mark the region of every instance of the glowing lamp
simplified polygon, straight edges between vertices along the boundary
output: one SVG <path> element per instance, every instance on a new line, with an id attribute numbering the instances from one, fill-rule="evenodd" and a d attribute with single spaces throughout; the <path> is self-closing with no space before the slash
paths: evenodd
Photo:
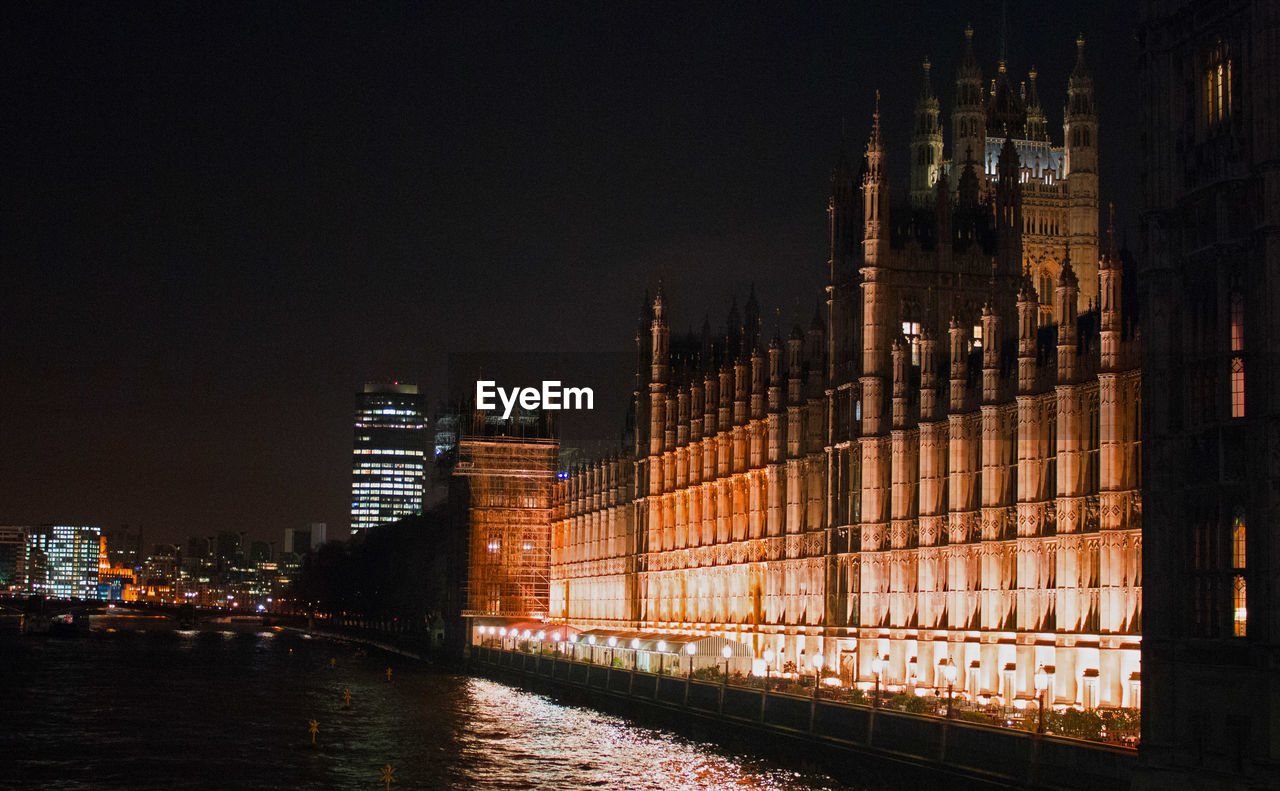
<path id="1" fill-rule="evenodd" d="M 812 664 L 815 670 L 820 672 L 822 670 L 824 663 L 824 659 L 823 655 L 819 653 L 815 653 L 812 660 Z"/>
<path id="2" fill-rule="evenodd" d="M 659 640 L 657 644 L 657 651 L 662 652 L 666 652 L 667 648 L 667 644 L 663 640 Z"/>
<path id="3" fill-rule="evenodd" d="M 561 641 L 561 633 L 557 631 L 552 633 L 552 641 L 558 643 Z"/>
<path id="4" fill-rule="evenodd" d="M 696 649 L 694 643 L 690 643 L 685 646 L 685 652 L 691 656 L 695 653 Z"/>
<path id="5" fill-rule="evenodd" d="M 593 646 L 596 644 L 596 638 L 594 635 L 590 635 L 589 637 L 588 635 L 588 644 L 589 644 Z"/>
<path id="6" fill-rule="evenodd" d="M 634 638 L 631 642 L 631 648 L 634 650 L 638 650 L 640 647 L 640 642 L 638 638 Z"/>
<path id="7" fill-rule="evenodd" d="M 764 662 L 768 664 L 772 664 L 775 658 L 775 652 L 771 649 L 765 649 L 762 655 Z"/>
<path id="8" fill-rule="evenodd" d="M 1037 670 L 1034 676 L 1035 689 L 1039 692 L 1043 692 L 1048 689 L 1049 683 L 1049 679 L 1048 674 L 1045 670 L 1043 665 L 1040 665 Z"/>
<path id="9" fill-rule="evenodd" d="M 608 646 L 611 648 L 616 647 L 618 642 L 616 636 L 611 636 L 608 640 Z"/>
<path id="10" fill-rule="evenodd" d="M 725 659 L 729 659 L 732 655 L 733 652 L 731 647 L 729 645 L 725 645 L 722 649 L 722 655 Z"/>

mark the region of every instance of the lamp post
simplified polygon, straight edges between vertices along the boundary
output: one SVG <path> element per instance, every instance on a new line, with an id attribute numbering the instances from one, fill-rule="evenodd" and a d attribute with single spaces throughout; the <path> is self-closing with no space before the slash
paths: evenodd
<path id="1" fill-rule="evenodd" d="M 953 691 L 954 685 L 957 675 L 957 668 L 949 657 L 941 668 L 948 687 L 948 693 L 947 716 L 948 720 L 952 717 L 953 703 Z"/>
<path id="2" fill-rule="evenodd" d="M 614 655 L 614 651 L 618 643 L 616 636 L 610 636 L 608 640 L 609 652 L 608 666 L 612 668 Z"/>
<path id="3" fill-rule="evenodd" d="M 733 652 L 731 647 L 727 644 L 722 649 L 721 654 L 725 661 L 725 666 L 723 682 L 726 686 L 729 673 L 729 661 Z"/>
<path id="4" fill-rule="evenodd" d="M 824 659 L 822 653 L 815 653 L 812 660 L 812 664 L 815 670 L 815 684 L 812 698 L 817 699 L 819 687 L 821 682 L 822 670 L 824 663 Z"/>
<path id="5" fill-rule="evenodd" d="M 880 694 L 881 676 L 884 669 L 885 663 L 881 656 L 877 655 L 872 662 L 872 669 L 875 679 L 875 690 L 873 700 L 873 708 L 879 708 Z"/>
<path id="6" fill-rule="evenodd" d="M 640 640 L 637 638 L 633 638 L 630 646 L 632 650 L 633 662 L 632 668 L 633 672 L 638 669 L 638 655 L 640 647 Z"/>
<path id="7" fill-rule="evenodd" d="M 658 675 L 661 676 L 663 671 L 664 658 L 667 647 L 665 641 L 659 640 L 656 646 L 657 651 L 659 656 Z M 657 684 L 659 682 L 655 682 L 655 689 Z"/>
<path id="8" fill-rule="evenodd" d="M 766 648 L 761 656 L 766 665 L 766 677 L 765 690 L 768 691 L 770 687 L 770 678 L 771 666 L 775 657 L 773 650 Z"/>
<path id="9" fill-rule="evenodd" d="M 1043 734 L 1045 729 L 1044 722 L 1044 706 L 1045 694 L 1049 684 L 1049 679 L 1048 674 L 1045 670 L 1043 665 L 1039 665 L 1034 677 L 1034 681 L 1038 699 L 1038 715 L 1037 734 Z"/>
<path id="10" fill-rule="evenodd" d="M 687 676 L 691 678 L 692 672 L 692 659 L 696 649 L 693 643 L 690 643 L 685 645 L 685 652 L 689 658 L 688 671 Z"/>
<path id="11" fill-rule="evenodd" d="M 594 648 L 596 643 L 596 639 L 595 635 L 588 635 L 587 641 L 589 646 L 590 656 L 590 663 L 594 665 L 595 661 Z"/>
<path id="12" fill-rule="evenodd" d="M 557 659 L 559 658 L 561 651 L 561 635 L 559 631 L 551 633 L 552 640 L 555 645 L 556 655 Z"/>

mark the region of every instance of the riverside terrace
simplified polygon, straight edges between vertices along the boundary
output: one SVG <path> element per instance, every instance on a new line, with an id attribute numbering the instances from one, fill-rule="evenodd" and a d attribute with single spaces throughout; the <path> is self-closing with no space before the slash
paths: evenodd
<path id="1" fill-rule="evenodd" d="M 540 627 L 531 623 L 510 629 L 494 626 L 477 626 L 477 644 L 616 668 L 750 688 L 774 694 L 801 695 L 834 702 L 943 717 L 988 726 L 1043 733 L 1136 748 L 1139 742 L 1140 714 L 1138 709 L 1081 709 L 1076 707 L 1046 704 L 1044 691 L 1051 686 L 1053 667 L 1039 667 L 1036 676 L 1037 698 L 1033 701 L 1016 700 L 1014 706 L 1000 706 L 985 695 L 973 700 L 953 687 L 894 684 L 879 685 L 879 673 L 872 663 L 877 682 L 846 685 L 834 670 L 823 667 L 823 656 L 817 653 L 806 667 L 787 662 L 782 673 L 769 673 L 773 657 L 755 660 L 745 644 L 716 636 L 679 635 L 603 630 L 577 631 L 569 627 Z M 947 664 L 939 667 L 938 678 L 954 682 L 958 674 L 955 665 Z"/>
<path id="2" fill-rule="evenodd" d="M 909 695 L 900 691 L 850 689 L 832 684 L 819 667 L 817 673 L 761 677 L 734 671 L 752 660 L 735 654 L 731 645 L 714 645 L 723 638 L 588 632 L 568 633 L 479 627 L 478 641 L 469 648 L 471 671 L 538 691 L 563 694 L 585 704 L 637 716 L 653 715 L 677 725 L 695 721 L 714 726 L 705 732 L 715 740 L 733 735 L 772 748 L 798 749 L 831 772 L 847 765 L 892 767 L 894 773 L 910 768 L 926 778 L 938 773 L 988 786 L 1076 789 L 1127 787 L 1137 762 L 1136 727 L 1123 713 L 1060 712 L 1034 710 L 1007 715 L 966 703 L 940 689 Z M 1072 731 L 1092 739 L 1064 735 Z"/>

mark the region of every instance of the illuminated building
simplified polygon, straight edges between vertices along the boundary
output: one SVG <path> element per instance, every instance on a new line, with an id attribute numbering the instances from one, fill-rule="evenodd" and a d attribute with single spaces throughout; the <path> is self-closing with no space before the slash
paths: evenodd
<path id="1" fill-rule="evenodd" d="M 1015 705 L 1034 700 L 1036 669 L 1048 670 L 1051 705 L 1139 706 L 1141 610 L 1140 384 L 1135 328 L 1114 240 L 1099 258 L 1097 231 L 1097 119 L 1082 41 L 1068 85 L 1064 144 L 1052 145 L 1032 75 L 1029 92 L 1014 89 L 1003 63 L 987 91 L 966 34 L 966 54 L 958 71 L 952 159 L 942 160 L 942 136 L 927 63 L 913 130 L 910 205 L 890 208 L 886 147 L 876 109 L 859 194 L 847 159 L 835 168 L 829 214 L 831 251 L 826 307 L 809 326 L 763 344 L 754 292 L 741 316 L 734 305 L 723 342 L 709 343 L 710 334 L 672 338 L 664 293 L 645 309 L 637 338 L 636 445 L 624 456 L 584 465 L 554 488 L 550 615 L 573 626 L 728 636 L 750 646 L 754 657 L 804 665 L 817 654 L 848 683 L 872 683 L 874 659 L 884 660 L 883 683 L 900 688 L 938 688 L 942 663 L 958 667 L 957 694 Z"/>
<path id="2" fill-rule="evenodd" d="M 475 411 L 459 439 L 455 479 L 466 486 L 468 536 L 465 615 L 479 615 L 541 617 L 547 614 L 550 521 L 552 484 L 556 480 L 559 445 L 547 415 L 518 411 L 505 421 L 495 414 Z"/>
<path id="3" fill-rule="evenodd" d="M 1141 277 L 1144 335 L 1144 482 L 1148 501 L 1143 666 L 1145 689 L 1142 743 L 1144 771 L 1133 788 L 1272 789 L 1280 778 L 1280 654 L 1280 432 L 1280 365 L 1280 115 L 1280 5 L 1263 0 L 1175 1 L 1143 5 L 1137 36 L 1141 47 L 1143 230 Z"/>
<path id="4" fill-rule="evenodd" d="M 28 587 L 31 593 L 62 598 L 96 598 L 98 594 L 98 576 L 102 547 L 99 527 L 42 525 L 28 528 L 26 539 L 26 559 Z"/>
<path id="5" fill-rule="evenodd" d="M 21 526 L 0 526 L 0 592 L 21 588 L 25 579 L 25 546 L 26 528 Z"/>
<path id="6" fill-rule="evenodd" d="M 427 435 L 423 399 L 415 385 L 369 383 L 357 397 L 354 442 L 351 517 L 352 532 L 390 522 L 422 511 L 425 475 L 424 456 L 427 446 Z"/>

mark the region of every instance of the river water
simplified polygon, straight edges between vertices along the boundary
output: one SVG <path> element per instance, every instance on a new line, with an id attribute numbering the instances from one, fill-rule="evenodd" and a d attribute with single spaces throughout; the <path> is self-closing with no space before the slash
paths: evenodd
<path id="1" fill-rule="evenodd" d="M 768 761 L 733 753 L 586 709 L 566 706 L 492 682 L 439 672 L 414 661 L 287 631 L 180 631 L 139 620 L 110 632 L 100 628 L 72 638 L 20 637 L 12 631 L 0 632 L 0 788 L 82 790 L 269 789 L 384 789 L 382 766 L 394 769 L 392 789 L 765 789 L 791 791 L 846 788 L 825 776 L 801 773 Z M 308 725 L 313 718 L 318 728 L 313 746 Z M 344 704 L 343 690 L 351 691 L 350 709 Z"/>

